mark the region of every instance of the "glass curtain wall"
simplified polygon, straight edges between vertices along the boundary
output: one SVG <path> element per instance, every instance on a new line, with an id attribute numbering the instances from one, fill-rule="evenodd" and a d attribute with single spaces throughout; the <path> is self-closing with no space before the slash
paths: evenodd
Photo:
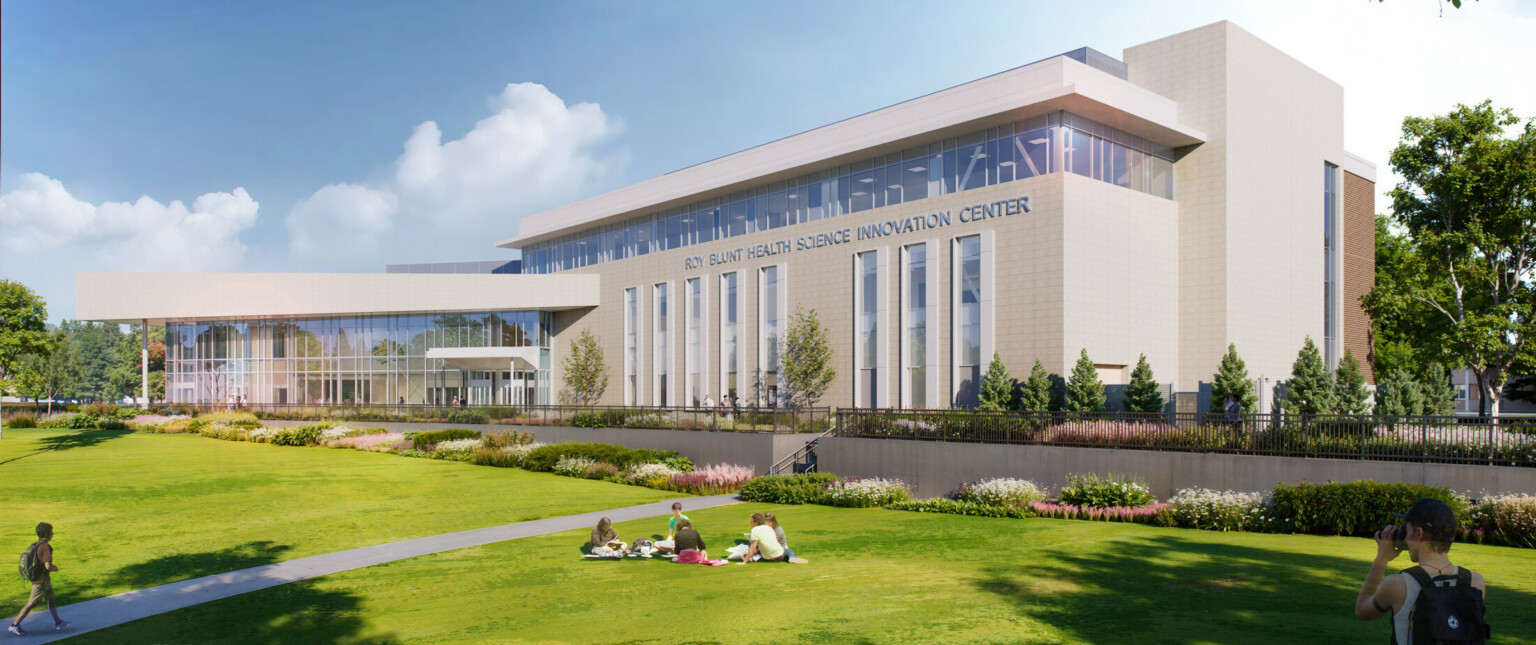
<path id="1" fill-rule="evenodd" d="M 981 378 L 980 370 L 983 358 L 981 354 L 981 270 L 980 235 L 956 239 L 957 251 L 959 255 L 958 296 L 954 301 L 959 310 L 956 333 L 959 337 L 958 352 L 954 359 L 958 368 L 960 382 L 958 388 L 960 402 L 967 405 L 978 397 Z"/>
<path id="2" fill-rule="evenodd" d="M 761 368 L 763 374 L 762 393 L 765 405 L 776 406 L 778 397 L 779 355 L 780 329 L 781 325 L 780 294 L 781 285 L 777 266 L 770 266 L 760 269 L 761 288 L 760 313 L 760 332 L 763 344 Z"/>
<path id="3" fill-rule="evenodd" d="M 548 403 L 548 365 L 526 372 L 466 374 L 438 359 L 425 359 L 427 349 L 446 347 L 548 347 L 549 313 L 533 311 L 497 311 L 489 312 L 284 319 L 172 322 L 167 323 L 167 399 L 174 403 L 213 404 L 233 402 L 237 397 L 249 404 L 370 405 L 403 404 L 443 404 L 472 395 L 468 388 L 472 379 L 487 390 L 475 393 L 474 399 L 505 404 Z M 504 392 L 507 378 L 524 383 L 515 401 L 496 401 L 489 383 L 500 377 L 504 383 L 494 391 Z"/>
<path id="4" fill-rule="evenodd" d="M 902 345 L 902 350 L 907 359 L 906 385 L 909 407 L 920 409 L 931 407 L 926 389 L 927 381 L 927 317 L 928 295 L 927 272 L 927 243 L 906 246 L 906 269 L 904 277 L 905 301 L 905 327 Z"/>
<path id="5" fill-rule="evenodd" d="M 1068 112 L 1059 112 L 984 130 L 759 187 L 717 199 L 665 211 L 523 247 L 525 273 L 551 273 L 773 229 L 1058 172 L 1069 172 L 1168 199 L 1174 196 L 1174 154 L 1170 148 Z"/>
<path id="6" fill-rule="evenodd" d="M 654 285 L 655 315 L 655 342 L 653 360 L 654 371 L 655 405 L 670 405 L 669 393 L 672 346 L 670 340 L 668 283 L 659 283 Z"/>
<path id="7" fill-rule="evenodd" d="M 732 272 L 721 275 L 720 303 L 721 309 L 720 351 L 723 362 L 722 371 L 722 405 L 726 404 L 739 396 L 738 371 L 738 355 L 741 329 L 740 313 L 739 272 Z"/>

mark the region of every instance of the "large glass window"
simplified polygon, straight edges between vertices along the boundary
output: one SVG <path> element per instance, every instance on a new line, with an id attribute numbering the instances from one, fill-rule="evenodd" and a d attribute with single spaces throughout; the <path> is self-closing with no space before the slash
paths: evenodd
<path id="1" fill-rule="evenodd" d="M 644 216 L 596 231 L 586 231 L 524 247 L 523 273 L 549 273 L 615 259 L 671 249 L 1016 180 L 1065 171 L 1172 200 L 1175 191 L 1172 149 L 1070 113 L 1061 112 L 1012 123 L 777 183 L 756 187 L 730 196 Z"/>
<path id="2" fill-rule="evenodd" d="M 1325 274 L 1324 295 L 1325 299 L 1324 314 L 1324 361 L 1331 367 L 1337 365 L 1338 353 L 1338 314 L 1336 304 L 1338 289 L 1338 215 L 1338 166 L 1325 162 L 1324 191 L 1324 264 Z"/>
<path id="3" fill-rule="evenodd" d="M 672 347 L 670 336 L 670 306 L 668 288 L 668 283 L 659 283 L 654 285 L 654 305 L 655 309 L 654 322 L 655 335 L 653 361 L 655 405 L 669 405 Z"/>
<path id="4" fill-rule="evenodd" d="M 640 405 L 640 392 L 639 367 L 641 360 L 639 349 L 640 318 L 639 313 L 639 296 L 637 288 L 625 289 L 625 405 Z"/>
<path id="5" fill-rule="evenodd" d="M 959 384 L 957 389 L 961 399 L 968 400 L 979 394 L 981 363 L 981 301 L 982 297 L 980 235 L 956 239 L 956 251 L 958 255 L 957 294 L 953 306 L 957 307 L 957 352 L 954 359 L 958 369 Z"/>
<path id="6" fill-rule="evenodd" d="M 880 294 L 878 287 L 878 254 L 874 251 L 857 254 L 855 259 L 857 267 L 858 293 L 857 341 L 859 346 L 859 371 L 857 375 L 859 392 L 858 405 L 871 406 L 876 404 L 875 397 L 879 350 L 878 337 L 878 299 Z"/>
<path id="7" fill-rule="evenodd" d="M 904 295 L 902 354 L 905 358 L 907 402 L 911 408 L 926 408 L 934 406 L 929 400 L 927 390 L 928 307 L 929 299 L 927 244 L 916 244 L 905 247 L 905 267 L 902 286 Z"/>
<path id="8" fill-rule="evenodd" d="M 687 301 L 686 354 L 685 358 L 687 379 L 686 389 L 687 405 L 700 406 L 705 397 L 703 386 L 704 357 L 703 346 L 703 301 L 702 278 L 693 278 L 686 281 L 685 290 Z"/>
<path id="9" fill-rule="evenodd" d="M 738 291 L 739 273 L 733 272 L 721 275 L 720 307 L 721 307 L 720 351 L 722 359 L 722 377 L 721 390 L 723 394 L 721 404 L 726 405 L 739 396 L 738 388 L 739 342 L 741 334 L 740 307 L 740 296 Z"/>
<path id="10" fill-rule="evenodd" d="M 762 392 L 767 405 L 776 405 L 778 394 L 779 358 L 781 317 L 779 268 L 775 266 L 761 268 L 760 280 L 761 284 L 759 309 L 760 313 L 760 336 L 762 340 L 761 369 L 764 375 Z"/>

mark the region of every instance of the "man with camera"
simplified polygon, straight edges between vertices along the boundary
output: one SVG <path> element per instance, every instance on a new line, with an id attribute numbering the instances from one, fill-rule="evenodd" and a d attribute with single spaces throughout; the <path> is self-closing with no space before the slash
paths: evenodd
<path id="1" fill-rule="evenodd" d="M 1405 514 L 1393 514 L 1404 521 L 1398 525 L 1385 527 L 1376 533 L 1377 554 L 1358 596 L 1354 612 L 1359 619 L 1368 621 L 1390 614 L 1392 618 L 1392 644 L 1397 645 L 1419 645 L 1446 642 L 1484 643 L 1490 635 L 1485 619 L 1483 598 L 1486 588 L 1482 576 L 1451 564 L 1447 554 L 1460 527 L 1453 512 L 1444 502 L 1426 497 L 1415 502 Z M 1386 565 L 1405 550 L 1416 565 L 1383 580 Z"/>

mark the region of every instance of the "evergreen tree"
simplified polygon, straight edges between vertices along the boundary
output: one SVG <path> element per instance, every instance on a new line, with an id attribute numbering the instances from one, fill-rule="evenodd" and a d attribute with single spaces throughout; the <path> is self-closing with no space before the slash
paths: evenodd
<path id="1" fill-rule="evenodd" d="M 1234 344 L 1229 344 L 1228 352 L 1223 356 L 1217 372 L 1213 377 L 1209 412 L 1224 414 L 1227 396 L 1237 400 L 1243 414 L 1251 414 L 1256 411 L 1257 399 L 1252 381 L 1248 375 L 1245 363 L 1239 356 Z"/>
<path id="2" fill-rule="evenodd" d="M 1132 374 L 1130 383 L 1124 393 L 1122 404 L 1123 409 L 1128 412 L 1146 412 L 1151 413 L 1162 412 L 1164 408 L 1164 400 L 1154 376 L 1144 354 L 1142 353 Z"/>
<path id="3" fill-rule="evenodd" d="M 826 328 L 821 325 L 817 311 L 797 306 L 786 333 L 781 353 L 781 372 L 785 389 L 785 401 L 788 406 L 814 406 L 834 381 L 837 373 L 831 368 L 833 353 L 828 340 Z"/>
<path id="4" fill-rule="evenodd" d="M 1376 402 L 1375 413 L 1379 415 L 1398 416 L 1410 416 L 1420 414 L 1424 404 L 1421 386 L 1408 372 L 1401 368 L 1396 368 L 1386 378 L 1378 382 L 1375 397 Z"/>
<path id="5" fill-rule="evenodd" d="M 1455 406 L 1456 390 L 1451 381 L 1450 375 L 1441 363 L 1436 362 L 1431 364 L 1426 378 L 1421 387 L 1422 396 L 1420 414 L 1434 416 L 1448 416 L 1454 414 Z"/>
<path id="6" fill-rule="evenodd" d="M 1022 386 L 1016 403 L 1019 410 L 1028 411 L 1048 411 L 1051 407 L 1053 397 L 1050 376 L 1037 357 L 1027 380 Z"/>
<path id="7" fill-rule="evenodd" d="M 1344 356 L 1340 361 L 1334 376 L 1334 411 L 1339 414 L 1356 415 L 1369 413 L 1371 409 L 1370 391 L 1367 387 L 1358 362 L 1350 350 L 1346 349 Z"/>
<path id="8" fill-rule="evenodd" d="M 1097 369 L 1084 348 L 1079 359 L 1076 363 L 1067 384 L 1065 410 L 1078 412 L 1095 411 L 1103 411 L 1106 403 L 1105 388 L 1098 376 Z"/>
<path id="9" fill-rule="evenodd" d="M 983 378 L 977 409 L 984 411 L 1000 411 L 1014 409 L 1014 383 L 998 353 L 995 353 Z"/>
<path id="10" fill-rule="evenodd" d="M 1334 382 L 1315 344 L 1308 335 L 1293 365 L 1293 373 L 1287 384 L 1288 388 L 1284 410 L 1289 414 L 1330 414 L 1335 408 Z"/>
<path id="11" fill-rule="evenodd" d="M 583 329 L 577 338 L 573 340 L 570 351 L 562 362 L 563 381 L 569 395 L 585 406 L 601 398 L 606 388 L 609 376 L 602 347 L 597 337 L 588 329 Z"/>

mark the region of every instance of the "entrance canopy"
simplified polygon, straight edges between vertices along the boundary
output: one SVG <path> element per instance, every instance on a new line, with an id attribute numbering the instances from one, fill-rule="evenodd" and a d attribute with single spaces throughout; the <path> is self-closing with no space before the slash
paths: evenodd
<path id="1" fill-rule="evenodd" d="M 533 371 L 538 369 L 540 347 L 468 347 L 466 348 L 432 348 L 427 350 L 425 357 L 429 359 L 441 359 L 454 368 L 473 371 L 501 371 L 509 368 L 515 371 Z"/>

